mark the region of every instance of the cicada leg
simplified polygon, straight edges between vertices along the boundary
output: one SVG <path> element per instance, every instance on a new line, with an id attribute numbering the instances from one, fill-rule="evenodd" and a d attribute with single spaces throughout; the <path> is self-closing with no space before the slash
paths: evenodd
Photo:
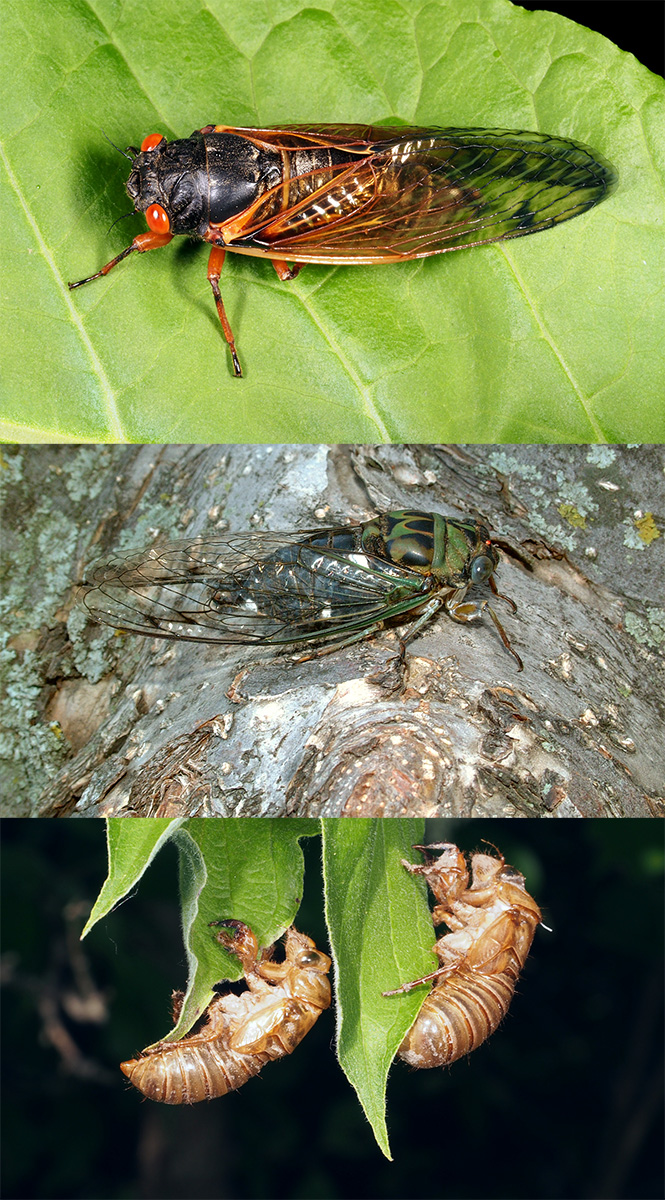
<path id="1" fill-rule="evenodd" d="M 442 598 L 431 598 L 425 605 L 422 612 L 408 629 L 405 634 L 400 640 L 400 657 L 404 660 L 406 649 L 406 644 L 414 638 L 420 630 L 442 606 L 444 602 Z"/>
<path id="2" fill-rule="evenodd" d="M 278 276 L 281 281 L 286 281 L 295 279 L 300 272 L 304 264 L 302 263 L 294 263 L 290 265 L 284 260 L 276 260 L 272 259 L 272 264 Z"/>
<path id="3" fill-rule="evenodd" d="M 171 997 L 172 1015 L 172 1020 L 174 1027 L 178 1022 L 182 1009 L 185 993 L 180 990 L 174 990 Z"/>
<path id="4" fill-rule="evenodd" d="M 295 661 L 304 662 L 333 653 L 340 649 L 347 647 L 370 637 L 384 628 L 384 621 L 374 623 L 374 624 L 334 642 L 320 647 L 313 648 L 301 654 L 297 654 Z"/>
<path id="5" fill-rule="evenodd" d="M 519 671 L 523 670 L 523 663 L 520 657 L 513 648 L 497 616 L 487 601 L 456 601 L 452 599 L 446 602 L 447 611 L 454 620 L 464 623 L 479 619 L 487 610 L 498 632 L 505 647 L 517 661 Z M 506 597 L 502 596 L 497 592 L 497 596 L 508 601 L 508 603 L 515 604 Z"/>
<path id="6" fill-rule="evenodd" d="M 496 597 L 505 601 L 512 609 L 513 613 L 517 613 L 517 606 L 515 602 L 504 594 L 499 592 L 498 590 L 493 576 L 489 576 L 489 584 L 492 591 Z"/>
<path id="7" fill-rule="evenodd" d="M 446 608 L 451 618 L 461 623 L 467 623 L 482 618 L 483 615 L 488 605 L 488 601 L 474 601 L 460 600 L 456 601 L 452 597 L 446 604 Z"/>
<path id="8" fill-rule="evenodd" d="M 135 251 L 140 253 L 166 246 L 172 239 L 173 235 L 169 233 L 158 233 L 150 231 L 137 235 L 131 244 L 96 273 L 79 281 L 67 283 L 69 290 L 73 290 L 96 279 L 100 278 L 108 274 L 110 270 Z"/>
<path id="9" fill-rule="evenodd" d="M 398 988 L 388 991 L 381 992 L 383 996 L 391 996 L 406 993 L 429 981 L 442 978 L 440 976 L 450 975 L 456 968 L 456 964 L 446 964 L 431 973 L 417 979 L 401 985 Z"/>
<path id="10" fill-rule="evenodd" d="M 376 622 L 335 641 L 331 644 L 309 651 L 305 654 L 298 656 L 297 661 L 306 661 L 335 651 L 366 639 L 379 632 L 385 628 L 385 619 Z M 426 605 L 424 610 L 409 628 L 399 642 L 398 658 L 404 662 L 406 643 L 412 639 L 420 629 L 442 605 L 442 599 L 432 599 Z"/>
<path id="11" fill-rule="evenodd" d="M 381 620 L 331 644 L 311 650 L 297 657 L 296 661 L 302 662 L 331 653 L 371 637 L 385 628 L 385 620 Z M 432 598 L 427 602 L 423 611 L 399 640 L 397 653 L 395 657 L 402 673 L 404 672 L 406 655 L 406 645 L 419 631 L 441 606 L 443 602 L 441 598 Z M 384 676 L 374 677 L 380 681 Z"/>
<path id="12" fill-rule="evenodd" d="M 207 277 L 211 286 L 223 332 L 231 353 L 235 377 L 242 377 L 242 371 L 236 350 L 234 338 L 224 307 L 219 285 L 219 281 L 226 254 L 224 247 L 214 245 L 211 250 L 208 263 Z"/>
<path id="13" fill-rule="evenodd" d="M 519 655 L 513 648 L 500 622 L 491 606 L 488 603 L 487 610 L 497 629 L 506 649 L 511 653 L 516 660 L 520 671 L 523 671 L 523 663 Z M 505 596 L 501 598 L 507 599 Z"/>
<path id="14" fill-rule="evenodd" d="M 226 949 L 239 959 L 246 976 L 250 975 L 256 968 L 258 956 L 258 944 L 255 936 L 250 928 L 244 922 L 231 918 L 213 921 L 209 923 L 209 927 L 220 927 L 215 935 L 216 940 Z"/>

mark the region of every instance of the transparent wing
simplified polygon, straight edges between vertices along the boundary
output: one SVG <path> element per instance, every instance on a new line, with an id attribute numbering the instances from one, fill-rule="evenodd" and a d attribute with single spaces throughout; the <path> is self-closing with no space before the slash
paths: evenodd
<path id="1" fill-rule="evenodd" d="M 336 262 L 387 262 L 423 256 L 533 233 L 581 214 L 609 195 L 617 182 L 613 167 L 583 143 L 533 132 L 458 128 L 389 130 L 342 127 L 335 141 L 335 127 L 329 127 L 325 144 L 357 153 L 365 146 L 368 155 L 331 168 L 329 181 L 301 199 L 302 179 L 291 181 L 298 202 L 284 204 L 281 187 L 268 192 L 245 213 L 229 223 L 230 245 L 248 243 L 265 252 L 301 261 Z M 323 145 L 322 126 L 311 131 Z M 277 213 L 274 193 L 280 193 Z"/>
<path id="2" fill-rule="evenodd" d="M 166 638 L 221 644 L 245 643 L 289 644 L 312 640 L 329 640 L 369 626 L 385 617 L 410 610 L 422 602 L 422 593 L 429 586 L 422 576 L 348 547 L 354 536 L 347 528 L 279 533 L 252 532 L 189 540 L 118 555 L 90 565 L 83 583 L 82 604 L 96 620 L 130 632 Z M 335 548 L 334 541 L 343 543 L 344 549 Z"/>

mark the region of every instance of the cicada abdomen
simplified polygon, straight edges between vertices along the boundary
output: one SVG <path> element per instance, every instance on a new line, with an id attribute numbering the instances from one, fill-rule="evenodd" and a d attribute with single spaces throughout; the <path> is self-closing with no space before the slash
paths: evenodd
<path id="1" fill-rule="evenodd" d="M 218 996 L 209 1006 L 200 1029 L 177 1042 L 161 1042 L 145 1051 L 136 1059 L 121 1064 L 121 1069 L 135 1087 L 151 1099 L 169 1104 L 190 1104 L 218 1097 L 241 1086 L 268 1062 L 290 1054 L 331 1002 L 330 984 L 327 976 L 331 963 L 327 955 L 317 950 L 313 940 L 291 927 L 286 934 L 284 963 L 269 962 L 270 950 L 259 955 L 257 941 L 250 928 L 240 921 L 227 920 L 214 923 L 222 926 L 217 936 L 219 941 L 239 957 L 244 969 L 247 990 L 240 995 L 228 994 Z"/>
<path id="2" fill-rule="evenodd" d="M 523 876 L 505 864 L 504 858 L 478 853 L 471 855 L 471 884 L 464 856 L 454 845 L 442 843 L 420 848 L 427 860 L 421 865 L 403 864 L 411 873 L 424 875 L 437 901 L 433 914 L 434 925 L 446 923 L 451 931 L 437 940 L 434 949 L 442 965 L 426 979 L 436 978 L 435 986 L 426 998 L 416 1020 L 399 1047 L 399 1056 L 412 1066 L 426 1068 L 450 1064 L 475 1049 L 492 1034 L 508 1011 L 519 975 L 524 967 L 536 928 L 542 918 L 538 906 L 526 890 Z M 402 986 L 397 992 L 407 991 L 426 980 L 422 979 Z M 431 850 L 441 850 L 440 858 L 432 855 Z"/>

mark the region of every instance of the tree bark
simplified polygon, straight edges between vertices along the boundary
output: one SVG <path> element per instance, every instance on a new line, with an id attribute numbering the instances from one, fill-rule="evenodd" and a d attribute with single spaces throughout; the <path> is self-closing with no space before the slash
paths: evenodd
<path id="1" fill-rule="evenodd" d="M 5 570 L 9 639 L 3 655 L 5 735 L 1 745 L 5 815 L 282 815 L 639 816 L 664 814 L 665 738 L 663 447 L 539 446 L 236 446 L 39 446 L 5 450 Z M 87 620 L 71 585 L 91 557 L 162 540 L 231 529 L 285 530 L 369 519 L 375 513 L 404 507 L 484 520 L 502 550 L 498 588 L 517 603 L 517 614 L 500 604 L 501 622 L 525 666 L 520 673 L 488 617 L 466 626 L 438 614 L 408 646 L 405 678 L 395 665 L 399 628 L 306 662 L 255 647 L 206 646 L 123 635 Z"/>

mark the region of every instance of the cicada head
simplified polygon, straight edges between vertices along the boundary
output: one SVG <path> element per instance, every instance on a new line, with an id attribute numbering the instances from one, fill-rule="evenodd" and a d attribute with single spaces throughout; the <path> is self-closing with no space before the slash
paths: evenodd
<path id="1" fill-rule="evenodd" d="M 493 574 L 499 562 L 499 552 L 492 544 L 488 529 L 480 523 L 472 521 L 459 521 L 437 517 L 436 522 L 435 552 L 432 564 L 432 573 L 443 582 L 459 588 L 466 588 L 487 582 Z"/>
<path id="2" fill-rule="evenodd" d="M 286 961 L 293 965 L 290 974 L 290 991 L 295 998 L 321 1009 L 329 1007 L 331 1000 L 331 991 L 328 976 L 331 966 L 331 959 L 324 953 L 318 950 L 312 939 L 300 933 L 293 926 L 286 934 Z"/>
<path id="3" fill-rule="evenodd" d="M 145 213 L 149 227 L 155 231 L 176 235 L 189 233 L 202 235 L 208 227 L 208 186 L 205 143 L 202 135 L 195 133 L 192 137 L 168 142 L 164 137 L 154 134 L 145 138 L 139 152 L 129 146 L 128 151 L 134 155 L 131 172 L 126 187 L 136 212 Z"/>

